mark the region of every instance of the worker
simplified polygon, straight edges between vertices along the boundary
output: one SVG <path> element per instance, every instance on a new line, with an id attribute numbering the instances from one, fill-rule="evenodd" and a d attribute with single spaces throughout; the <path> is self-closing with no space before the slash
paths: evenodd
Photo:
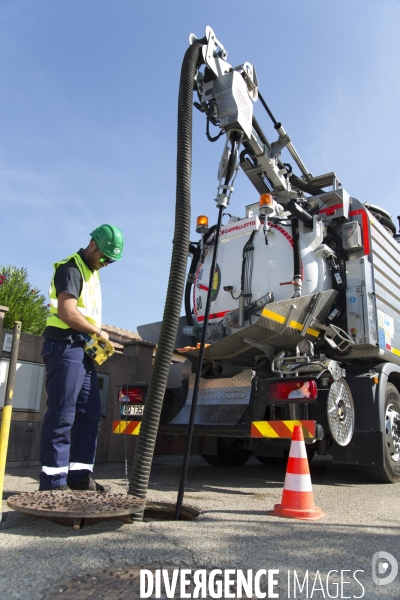
<path id="1" fill-rule="evenodd" d="M 122 258 L 124 239 L 120 228 L 105 223 L 92 231 L 89 245 L 54 265 L 54 272 L 50 288 L 50 308 L 45 330 L 43 348 L 41 353 L 46 371 L 47 411 L 45 415 L 41 434 L 40 459 L 42 467 L 39 490 L 86 490 L 102 492 L 110 490 L 109 486 L 102 486 L 94 480 L 92 475 L 101 410 L 100 392 L 94 362 L 84 351 L 85 340 L 82 334 L 90 334 L 108 339 L 108 334 L 101 329 L 101 295 L 99 270 Z"/>

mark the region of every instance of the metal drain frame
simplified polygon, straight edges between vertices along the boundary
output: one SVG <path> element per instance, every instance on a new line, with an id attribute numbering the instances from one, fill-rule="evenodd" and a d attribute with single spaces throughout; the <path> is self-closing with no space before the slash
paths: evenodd
<path id="1" fill-rule="evenodd" d="M 140 597 L 140 570 L 145 569 L 150 570 L 153 574 L 158 569 L 163 569 L 167 570 L 170 578 L 173 570 L 183 568 L 179 565 L 171 566 L 157 566 L 153 564 L 147 566 L 143 565 L 141 566 L 127 567 L 123 569 L 114 569 L 110 568 L 95 572 L 71 578 L 69 581 L 53 586 L 45 600 L 77 600 L 77 598 L 88 600 L 130 600 Z M 193 594 L 194 586 L 192 579 L 185 593 Z M 161 600 L 166 600 L 167 596 L 162 585 L 160 596 Z M 177 600 L 181 597 L 178 585 L 173 598 Z M 216 580 L 222 580 L 223 575 L 217 575 Z M 196 570 L 196 567 L 191 567 L 192 571 Z M 206 599 L 212 598 L 207 594 Z M 208 572 L 212 569 L 205 569 Z M 156 597 L 152 594 L 152 598 Z"/>

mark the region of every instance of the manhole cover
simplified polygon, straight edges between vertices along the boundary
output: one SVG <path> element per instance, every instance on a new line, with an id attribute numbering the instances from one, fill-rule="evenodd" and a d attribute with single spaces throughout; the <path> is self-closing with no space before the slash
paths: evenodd
<path id="1" fill-rule="evenodd" d="M 158 567 L 159 589 L 156 589 L 156 568 L 153 564 L 151 568 L 141 567 L 133 567 L 122 569 L 105 569 L 101 572 L 97 572 L 74 578 L 63 584 L 59 584 L 53 587 L 45 600 L 112 600 L 116 599 L 123 600 L 134 600 L 140 598 L 140 570 L 146 568 L 147 573 L 151 572 L 152 576 L 153 591 L 150 596 L 144 597 L 165 599 L 170 598 L 177 600 L 181 599 L 180 588 L 180 567 Z M 192 575 L 197 569 L 188 569 L 189 573 L 184 576 L 188 583 L 184 588 L 185 597 L 194 597 L 195 585 Z M 164 580 L 168 580 L 168 585 L 172 587 L 167 597 Z M 215 582 L 219 581 L 222 587 L 223 575 L 216 575 Z M 148 592 L 149 579 L 146 575 L 144 592 Z M 203 595 L 200 590 L 200 595 L 195 597 L 210 599 L 209 594 Z M 233 586 L 228 589 L 233 594 L 235 590 Z M 210 570 L 204 570 L 209 574 Z M 212 597 L 224 597 L 220 595 Z M 175 578 L 175 586 L 173 582 Z"/>
<path id="2" fill-rule="evenodd" d="M 139 512 L 143 509 L 144 501 L 134 496 L 118 493 L 112 493 L 86 492 L 69 490 L 65 491 L 56 491 L 29 492 L 10 496 L 7 501 L 7 505 L 14 510 L 39 517 L 54 519 L 66 519 L 73 524 L 75 529 L 79 529 L 83 519 L 93 519 L 97 520 L 110 519 L 130 520 L 129 515 Z"/>

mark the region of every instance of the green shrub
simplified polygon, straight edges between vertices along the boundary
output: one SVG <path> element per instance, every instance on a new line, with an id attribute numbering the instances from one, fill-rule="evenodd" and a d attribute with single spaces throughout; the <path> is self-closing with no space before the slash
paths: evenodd
<path id="1" fill-rule="evenodd" d="M 39 290 L 31 285 L 28 281 L 28 274 L 26 268 L 19 268 L 12 266 L 0 266 L 0 305 L 8 307 L 9 311 L 5 315 L 3 327 L 9 329 L 14 329 L 14 321 L 21 321 L 22 325 L 21 328 L 23 332 L 37 335 L 41 335 L 46 325 L 46 321 L 49 310 L 45 296 L 41 294 Z"/>

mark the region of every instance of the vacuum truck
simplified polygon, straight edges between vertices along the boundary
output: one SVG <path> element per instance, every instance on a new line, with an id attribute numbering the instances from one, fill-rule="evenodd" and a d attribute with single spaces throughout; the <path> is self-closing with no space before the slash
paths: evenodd
<path id="1" fill-rule="evenodd" d="M 215 199 L 222 218 L 212 227 L 204 215 L 198 216 L 196 228 L 199 238 L 189 245 L 190 264 L 185 291 L 185 311 L 176 341 L 176 351 L 186 361 L 172 365 L 159 431 L 171 437 L 184 436 L 188 425 L 197 371 L 201 369 L 192 452 L 199 452 L 210 465 L 241 466 L 253 454 L 263 463 L 278 463 L 286 458 L 295 424 L 302 426 L 308 454 L 330 455 L 335 463 L 359 465 L 368 477 L 379 482 L 400 481 L 400 261 L 399 236 L 390 215 L 382 208 L 359 200 L 348 193 L 334 172 L 313 177 L 305 166 L 283 126 L 275 118 L 261 94 L 254 65 L 247 62 L 233 68 L 227 61 L 227 53 L 209 26 L 202 41 L 191 35 L 191 43 L 202 42 L 202 63 L 195 72 L 195 106 L 205 119 L 207 137 L 212 142 L 225 139 L 218 171 L 219 182 Z M 114 433 L 138 433 L 146 394 L 146 385 L 124 385 L 119 394 L 121 417 L 114 424 Z M 239 210 L 237 197 L 232 203 L 235 176 L 247 176 L 256 190 Z M 261 102 L 274 126 L 276 140 L 270 143 L 253 113 L 254 102 Z M 137 328 L 143 339 L 157 342 L 157 323 Z M 201 339 L 205 348 L 199 361 Z M 285 163 L 283 153 L 291 157 Z"/>

